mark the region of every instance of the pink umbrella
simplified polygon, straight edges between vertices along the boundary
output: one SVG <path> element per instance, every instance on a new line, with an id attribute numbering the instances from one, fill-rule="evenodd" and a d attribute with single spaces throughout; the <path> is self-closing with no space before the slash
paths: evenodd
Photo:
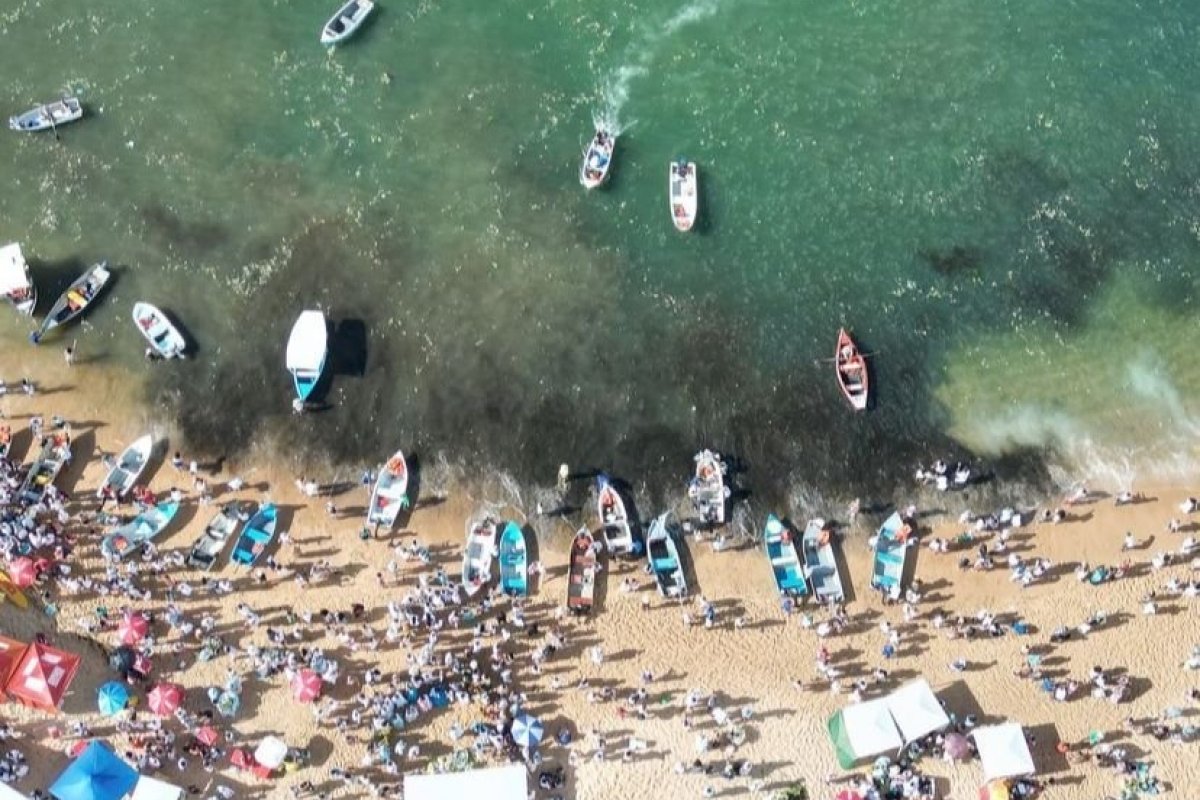
<path id="1" fill-rule="evenodd" d="M 293 678 L 291 684 L 294 698 L 300 702 L 311 702 L 320 696 L 322 687 L 321 677 L 314 671 L 310 669 L 301 669 Z"/>
<path id="2" fill-rule="evenodd" d="M 152 712 L 161 716 L 170 716 L 181 706 L 183 699 L 183 688 L 179 685 L 168 683 L 159 683 L 152 689 L 147 698 L 148 706 Z"/>
<path id="3" fill-rule="evenodd" d="M 34 563 L 30 558 L 24 557 L 20 557 L 13 560 L 8 567 L 8 574 L 14 584 L 21 588 L 26 588 L 33 585 L 36 581 L 37 575 L 37 571 Z"/>
<path id="4" fill-rule="evenodd" d="M 132 645 L 136 644 L 146 637 L 149 626 L 149 622 L 146 616 L 139 612 L 130 612 L 124 616 L 118 628 L 118 637 L 123 644 Z"/>
<path id="5" fill-rule="evenodd" d="M 217 731 L 211 726 L 206 725 L 199 728 L 195 736 L 198 741 L 210 747 L 216 745 L 219 738 Z"/>
<path id="6" fill-rule="evenodd" d="M 837 794 L 835 800 L 862 800 L 861 795 L 855 791 L 848 789 L 844 789 Z"/>

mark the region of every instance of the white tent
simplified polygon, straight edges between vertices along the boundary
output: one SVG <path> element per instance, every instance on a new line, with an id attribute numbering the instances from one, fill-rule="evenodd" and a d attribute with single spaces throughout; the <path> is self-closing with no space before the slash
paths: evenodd
<path id="1" fill-rule="evenodd" d="M 306 310 L 299 315 L 293 327 L 287 344 L 286 365 L 287 369 L 320 373 L 326 356 L 327 346 L 327 330 L 325 318 L 322 312 L 315 310 Z"/>
<path id="2" fill-rule="evenodd" d="M 178 800 L 184 796 L 184 789 L 156 778 L 141 775 L 129 800 Z"/>
<path id="3" fill-rule="evenodd" d="M 827 727 L 840 764 L 848 769 L 853 763 L 863 758 L 885 752 L 896 752 L 904 744 L 888 709 L 888 697 L 847 706 L 829 720 Z"/>
<path id="4" fill-rule="evenodd" d="M 1036 770 L 1021 726 L 1015 723 L 1006 723 L 1000 725 L 981 727 L 972 732 L 982 764 L 986 782 L 999 778 L 1034 774 Z"/>
<path id="5" fill-rule="evenodd" d="M 17 290 L 29 288 L 30 284 L 28 273 L 28 267 L 24 258 L 19 244 L 13 243 L 0 247 L 0 294 L 8 294 Z"/>
<path id="6" fill-rule="evenodd" d="M 425 775 L 421 774 L 405 775 L 404 780 L 403 797 L 407 800 L 461 800 L 465 798 L 487 798 L 491 800 L 527 800 L 527 774 L 524 765 L 516 764 L 507 766 L 452 773 Z"/>
<path id="7" fill-rule="evenodd" d="M 885 697 L 888 709 L 906 742 L 914 741 L 928 734 L 949 727 L 950 721 L 926 679 L 922 678 L 908 683 Z"/>
<path id="8" fill-rule="evenodd" d="M 28 796 L 13 789 L 5 783 L 0 782 L 0 800 L 29 800 Z"/>

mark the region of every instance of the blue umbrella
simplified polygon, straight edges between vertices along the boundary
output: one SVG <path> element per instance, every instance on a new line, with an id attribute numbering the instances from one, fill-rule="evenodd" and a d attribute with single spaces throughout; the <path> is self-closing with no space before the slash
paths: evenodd
<path id="1" fill-rule="evenodd" d="M 119 713 L 127 707 L 129 700 L 129 693 L 125 684 L 115 681 L 111 681 L 102 685 L 98 691 L 98 706 L 100 713 L 104 716 L 111 716 Z"/>
<path id="2" fill-rule="evenodd" d="M 60 775 L 50 788 L 50 793 L 59 800 L 119 800 L 132 791 L 139 777 L 138 772 L 98 741 L 93 741 Z"/>
<path id="3" fill-rule="evenodd" d="M 544 727 L 541 721 L 527 714 L 522 714 L 513 719 L 511 734 L 514 741 L 519 747 L 532 747 L 537 745 L 544 736 Z"/>

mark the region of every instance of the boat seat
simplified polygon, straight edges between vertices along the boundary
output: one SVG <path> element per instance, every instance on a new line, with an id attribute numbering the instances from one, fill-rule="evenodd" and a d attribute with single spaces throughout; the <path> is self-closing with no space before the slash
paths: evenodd
<path id="1" fill-rule="evenodd" d="M 780 556 L 771 559 L 772 565 L 779 567 L 785 567 L 798 564 L 798 560 L 793 557 L 787 556 Z"/>
<path id="2" fill-rule="evenodd" d="M 879 552 L 876 557 L 882 562 L 892 565 L 902 565 L 903 561 L 902 557 L 893 553 Z"/>
<path id="3" fill-rule="evenodd" d="M 235 550 L 231 559 L 239 563 L 248 564 L 252 563 L 254 557 L 252 553 L 244 549 L 239 548 Z"/>
<path id="4" fill-rule="evenodd" d="M 245 531 L 245 536 L 252 541 L 259 544 L 265 544 L 269 543 L 271 539 L 271 535 L 266 532 L 259 529 L 250 528 Z"/>

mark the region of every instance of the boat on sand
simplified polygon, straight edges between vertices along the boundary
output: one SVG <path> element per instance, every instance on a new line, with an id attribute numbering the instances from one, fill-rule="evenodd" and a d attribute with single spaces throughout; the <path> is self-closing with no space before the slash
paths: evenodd
<path id="1" fill-rule="evenodd" d="M 101 552 L 107 557 L 119 559 L 142 549 L 165 529 L 175 517 L 180 507 L 179 502 L 165 501 L 140 513 L 130 521 L 116 528 L 101 540 Z"/>
<path id="2" fill-rule="evenodd" d="M 582 528 L 577 533 L 572 543 L 569 562 L 568 609 L 580 613 L 589 613 L 594 605 L 595 585 L 597 570 L 597 559 L 592 535 L 586 528 Z"/>
<path id="3" fill-rule="evenodd" d="M 826 525 L 824 520 L 818 518 L 809 521 L 802 536 L 802 551 L 806 574 L 814 596 L 820 603 L 842 603 L 845 599 L 843 586 L 832 546 L 832 532 Z"/>
<path id="4" fill-rule="evenodd" d="M 274 504 L 266 503 L 261 505 L 257 511 L 246 524 L 236 541 L 230 559 L 232 563 L 251 568 L 272 541 L 276 533 L 277 525 L 277 509 Z"/>
<path id="5" fill-rule="evenodd" d="M 473 595 L 491 580 L 493 561 L 495 556 L 497 527 L 496 522 L 488 516 L 479 521 L 468 520 L 467 527 L 466 548 L 464 553 L 462 569 L 462 586 L 468 596 Z"/>
<path id="6" fill-rule="evenodd" d="M 731 493 L 724 480 L 728 467 L 717 452 L 706 449 L 695 455 L 695 474 L 689 485 L 688 493 L 698 514 L 703 522 L 710 525 L 721 525 L 725 523 L 727 500 Z"/>
<path id="7" fill-rule="evenodd" d="M 849 333 L 844 329 L 839 329 L 835 354 L 836 372 L 840 389 L 854 410 L 861 411 L 866 409 L 869 397 L 869 379 L 865 360 Z"/>
<path id="8" fill-rule="evenodd" d="M 597 188 L 604 183 L 609 177 L 615 146 L 616 136 L 601 128 L 596 131 L 594 136 L 585 150 L 580 175 L 581 184 L 587 189 Z"/>
<path id="9" fill-rule="evenodd" d="M 769 514 L 764 528 L 764 540 L 767 557 L 771 566 L 774 580 L 781 595 L 795 597 L 801 597 L 808 594 L 808 588 L 792 532 L 787 525 L 774 514 Z"/>
<path id="10" fill-rule="evenodd" d="M 407 493 L 408 489 L 409 473 L 403 450 L 398 450 L 380 470 L 372 492 L 368 513 L 368 523 L 390 529 L 394 524 L 401 510 L 408 505 Z"/>
<path id="11" fill-rule="evenodd" d="M 601 526 L 601 531 L 608 549 L 614 555 L 629 553 L 633 551 L 633 541 L 632 532 L 624 500 L 606 475 L 601 474 L 597 479 L 597 505 Z"/>
<path id="12" fill-rule="evenodd" d="M 500 588 L 506 594 L 514 596 L 524 596 L 528 594 L 528 561 L 527 546 L 524 533 L 516 522 L 507 521 L 502 529 L 499 542 Z"/>
<path id="13" fill-rule="evenodd" d="M 648 558 L 660 595 L 670 598 L 682 598 L 687 596 L 688 589 L 677 546 L 671 530 L 667 523 L 669 512 L 661 515 L 651 523 L 647 536 L 647 544 Z"/>
<path id="14" fill-rule="evenodd" d="M 37 331 L 30 334 L 30 340 L 37 345 L 47 332 L 53 329 L 64 325 L 82 315 L 93 303 L 101 291 L 111 278 L 111 273 L 105 261 L 95 265 L 72 283 L 53 305 Z"/>
<path id="15" fill-rule="evenodd" d="M 677 230 L 684 232 L 690 231 L 693 227 L 696 219 L 698 202 L 698 181 L 695 163 L 681 160 L 669 164 L 669 198 L 672 220 Z"/>
<path id="16" fill-rule="evenodd" d="M 71 445 L 69 434 L 65 431 L 58 431 L 44 438 L 41 451 L 27 472 L 19 491 L 20 500 L 28 506 L 34 505 L 41 501 L 47 490 L 54 482 L 69 458 Z"/>
<path id="17" fill-rule="evenodd" d="M 96 496 L 102 500 L 109 496 L 115 499 L 123 496 L 132 489 L 149 461 L 153 446 L 153 437 L 149 433 L 136 440 L 127 447 L 113 463 L 102 485 L 97 489 Z"/>
<path id="18" fill-rule="evenodd" d="M 239 508 L 237 503 L 228 503 L 222 507 L 209 522 L 192 547 L 187 558 L 187 565 L 207 571 L 211 570 L 239 526 Z"/>
<path id="19" fill-rule="evenodd" d="M 910 551 L 909 542 L 913 532 L 911 526 L 904 522 L 899 512 L 892 514 L 881 526 L 875 538 L 871 586 L 893 597 L 899 597 L 903 589 L 903 583 Z"/>

